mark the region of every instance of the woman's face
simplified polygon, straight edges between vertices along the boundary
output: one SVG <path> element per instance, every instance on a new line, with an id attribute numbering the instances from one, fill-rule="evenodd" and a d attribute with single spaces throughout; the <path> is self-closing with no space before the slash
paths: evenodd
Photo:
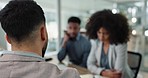
<path id="1" fill-rule="evenodd" d="M 103 42 L 106 42 L 107 41 L 108 43 L 109 39 L 109 34 L 107 30 L 105 28 L 101 27 L 97 32 L 98 39 Z"/>

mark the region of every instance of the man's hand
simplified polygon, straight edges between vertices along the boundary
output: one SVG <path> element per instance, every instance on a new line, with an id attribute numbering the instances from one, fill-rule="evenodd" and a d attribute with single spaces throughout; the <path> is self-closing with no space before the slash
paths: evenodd
<path id="1" fill-rule="evenodd" d="M 103 70 L 101 73 L 101 75 L 106 77 L 113 78 L 121 78 L 122 74 L 122 73 L 116 70 Z"/>
<path id="2" fill-rule="evenodd" d="M 66 33 L 64 36 L 62 47 L 64 47 L 65 49 L 67 41 L 69 40 L 69 37 Z"/>
<path id="3" fill-rule="evenodd" d="M 67 42 L 69 39 L 69 37 L 66 33 L 64 36 L 63 42 Z"/>

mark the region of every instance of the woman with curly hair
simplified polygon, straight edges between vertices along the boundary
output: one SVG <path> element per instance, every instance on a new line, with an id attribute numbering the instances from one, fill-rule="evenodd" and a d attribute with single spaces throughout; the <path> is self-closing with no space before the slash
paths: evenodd
<path id="1" fill-rule="evenodd" d="M 129 26 L 127 20 L 127 18 L 121 14 L 114 14 L 109 10 L 103 10 L 95 13 L 91 16 L 86 26 L 87 33 L 86 31 L 86 33 L 89 38 L 95 40 L 92 42 L 92 46 L 90 54 L 88 58 L 87 65 L 89 70 L 94 74 L 96 74 L 111 78 L 133 78 L 134 74 L 133 73 L 129 67 L 127 61 L 127 43 L 129 39 L 129 33 L 130 31 Z"/>

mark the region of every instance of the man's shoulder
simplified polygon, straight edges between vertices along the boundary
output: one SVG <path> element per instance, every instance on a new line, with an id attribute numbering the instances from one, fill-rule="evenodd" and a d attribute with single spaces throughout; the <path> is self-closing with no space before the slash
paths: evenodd
<path id="1" fill-rule="evenodd" d="M 60 70 L 56 65 L 49 63 L 43 62 L 44 63 L 42 63 L 44 67 L 45 65 L 46 70 L 47 70 L 57 73 L 58 77 L 59 78 L 64 78 L 62 77 L 67 78 L 80 78 L 80 76 L 78 72 L 75 68 L 65 68 L 64 70 Z"/>
<path id="2" fill-rule="evenodd" d="M 75 68 L 67 68 L 63 70 L 62 70 L 59 77 L 60 78 L 64 77 L 65 78 L 80 78 L 80 76 L 78 72 Z"/>
<path id="3" fill-rule="evenodd" d="M 40 62 L 41 65 L 51 67 L 56 67 L 57 69 L 57 66 L 51 63 L 45 62 Z"/>
<path id="4" fill-rule="evenodd" d="M 90 42 L 89 40 L 86 36 L 80 35 L 80 40 Z"/>
<path id="5" fill-rule="evenodd" d="M 90 40 L 86 37 L 82 35 L 81 35 L 80 39 L 80 43 L 84 43 L 83 44 L 91 46 L 91 44 Z"/>
<path id="6" fill-rule="evenodd" d="M 56 65 L 49 63 L 43 63 L 47 65 L 45 66 L 48 66 L 48 69 L 45 69 L 48 71 L 58 76 L 56 77 L 58 78 L 80 78 L 80 76 L 78 72 L 75 68 L 65 68 L 64 70 L 60 70 Z"/>

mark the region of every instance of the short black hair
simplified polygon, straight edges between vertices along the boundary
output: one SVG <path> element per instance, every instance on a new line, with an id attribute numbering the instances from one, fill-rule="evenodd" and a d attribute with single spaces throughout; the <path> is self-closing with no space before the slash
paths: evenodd
<path id="1" fill-rule="evenodd" d="M 118 44 L 127 43 L 129 41 L 130 31 L 130 30 L 127 18 L 123 15 L 119 13 L 115 14 L 113 14 L 111 10 L 105 9 L 106 10 L 102 10 L 95 13 L 91 16 L 87 24 L 86 25 L 86 31 L 87 29 L 86 35 L 91 39 L 96 39 L 98 38 L 97 33 L 97 32 L 101 27 L 105 28 L 108 32 L 110 36 L 109 37 L 110 43 L 113 44 Z"/>
<path id="2" fill-rule="evenodd" d="M 45 23 L 45 18 L 44 13 L 42 9 L 35 1 L 31 0 L 13 0 L 9 2 L 0 12 L 0 19 L 1 25 L 3 29 L 6 33 L 8 36 L 8 37 L 12 38 L 16 41 L 19 42 L 29 37 L 32 32 L 38 28 L 39 28 L 40 24 Z"/>
<path id="3" fill-rule="evenodd" d="M 78 23 L 80 26 L 81 22 L 80 18 L 73 16 L 68 19 L 68 23 L 72 22 L 73 23 Z"/>

